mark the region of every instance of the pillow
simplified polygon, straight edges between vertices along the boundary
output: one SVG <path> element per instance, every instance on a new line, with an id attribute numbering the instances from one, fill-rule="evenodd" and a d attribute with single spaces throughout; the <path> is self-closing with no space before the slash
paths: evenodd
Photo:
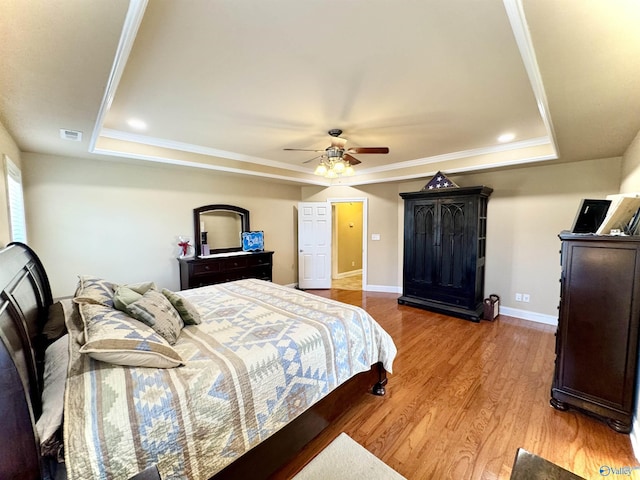
<path id="1" fill-rule="evenodd" d="M 46 448 L 47 452 L 41 451 L 44 456 L 58 449 L 56 445 L 52 445 L 55 441 L 56 433 L 62 424 L 63 416 L 65 386 L 69 362 L 69 335 L 65 334 L 45 349 L 42 401 L 42 413 L 36 424 L 36 429 L 38 433 L 42 450 Z"/>
<path id="2" fill-rule="evenodd" d="M 180 356 L 168 343 L 165 339 L 148 326 L 120 311 L 100 305 L 88 303 L 80 304 L 80 310 L 85 326 L 85 343 L 79 351 L 87 354 L 97 360 L 120 365 L 162 368 L 172 368 L 185 363 Z"/>
<path id="3" fill-rule="evenodd" d="M 72 298 L 63 299 L 52 304 L 49 308 L 48 316 L 42 331 L 42 333 L 49 343 L 58 339 L 63 335 L 67 333 L 67 330 L 65 322 L 65 311 L 69 311 L 72 307 Z"/>
<path id="4" fill-rule="evenodd" d="M 142 282 L 135 284 L 130 284 L 118 286 L 115 290 L 114 297 L 114 307 L 126 313 L 127 312 L 126 307 L 130 304 L 138 300 L 150 289 L 157 290 L 156 286 L 154 282 Z"/>
<path id="5" fill-rule="evenodd" d="M 150 282 L 142 282 L 133 284 L 129 284 L 123 285 L 138 293 L 143 296 L 148 290 L 157 290 L 157 288 L 154 282 L 148 281 Z"/>
<path id="6" fill-rule="evenodd" d="M 179 314 L 166 297 L 161 293 L 155 290 L 148 290 L 140 299 L 130 304 L 127 308 L 127 312 L 136 319 L 149 326 L 159 334 L 172 345 L 176 342 L 182 328 L 184 324 Z"/>
<path id="7" fill-rule="evenodd" d="M 142 298 L 142 294 L 135 291 L 127 286 L 120 286 L 116 288 L 113 300 L 113 306 L 117 309 L 126 313 L 128 305 Z"/>
<path id="8" fill-rule="evenodd" d="M 202 323 L 201 316 L 197 309 L 190 301 L 176 293 L 163 288 L 162 293 L 170 302 L 179 314 L 185 325 L 197 325 Z"/>
<path id="9" fill-rule="evenodd" d="M 89 303 L 100 304 L 109 307 L 113 307 L 113 299 L 117 285 L 102 279 L 91 276 L 79 276 L 79 283 L 73 300 L 77 303 Z"/>

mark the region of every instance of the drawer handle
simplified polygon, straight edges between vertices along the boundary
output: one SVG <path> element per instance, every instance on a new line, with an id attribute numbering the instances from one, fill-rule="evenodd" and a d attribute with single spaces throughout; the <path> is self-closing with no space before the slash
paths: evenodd
<path id="1" fill-rule="evenodd" d="M 210 270 L 210 266 L 209 265 L 205 265 L 204 269 L 206 270 Z"/>

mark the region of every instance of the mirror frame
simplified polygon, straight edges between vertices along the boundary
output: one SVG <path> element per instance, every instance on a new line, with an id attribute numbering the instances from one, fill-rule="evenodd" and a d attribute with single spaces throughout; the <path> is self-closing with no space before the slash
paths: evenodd
<path id="1" fill-rule="evenodd" d="M 237 206 L 224 204 L 213 204 L 196 208 L 193 210 L 194 218 L 194 230 L 195 234 L 194 238 L 195 250 L 195 256 L 200 258 L 202 249 L 201 241 L 200 220 L 200 214 L 215 211 L 227 211 L 234 212 L 240 215 L 242 231 L 240 233 L 250 231 L 250 219 L 249 210 Z M 240 238 L 239 243 L 240 243 L 239 247 L 235 247 L 215 249 L 210 249 L 210 254 L 242 251 L 242 241 Z"/>

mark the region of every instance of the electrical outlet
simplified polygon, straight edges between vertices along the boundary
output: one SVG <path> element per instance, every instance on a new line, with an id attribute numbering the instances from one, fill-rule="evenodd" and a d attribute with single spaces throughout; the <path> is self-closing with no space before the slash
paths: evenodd
<path id="1" fill-rule="evenodd" d="M 523 294 L 522 297 L 522 301 L 528 303 L 530 302 L 530 295 L 528 294 Z"/>
<path id="2" fill-rule="evenodd" d="M 352 267 L 356 266 L 355 265 L 355 261 L 352 261 L 351 264 Z"/>
<path id="3" fill-rule="evenodd" d="M 515 296 L 515 300 L 517 301 L 521 301 L 523 300 L 522 295 L 521 293 L 516 293 Z"/>

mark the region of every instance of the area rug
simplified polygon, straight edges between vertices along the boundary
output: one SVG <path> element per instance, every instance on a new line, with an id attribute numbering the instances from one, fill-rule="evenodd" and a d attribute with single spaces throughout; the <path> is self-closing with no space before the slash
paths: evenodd
<path id="1" fill-rule="evenodd" d="M 293 480 L 329 480 L 333 479 L 348 480 L 399 480 L 406 479 L 352 439 L 346 433 L 342 433 L 335 439 L 295 476 Z"/>

